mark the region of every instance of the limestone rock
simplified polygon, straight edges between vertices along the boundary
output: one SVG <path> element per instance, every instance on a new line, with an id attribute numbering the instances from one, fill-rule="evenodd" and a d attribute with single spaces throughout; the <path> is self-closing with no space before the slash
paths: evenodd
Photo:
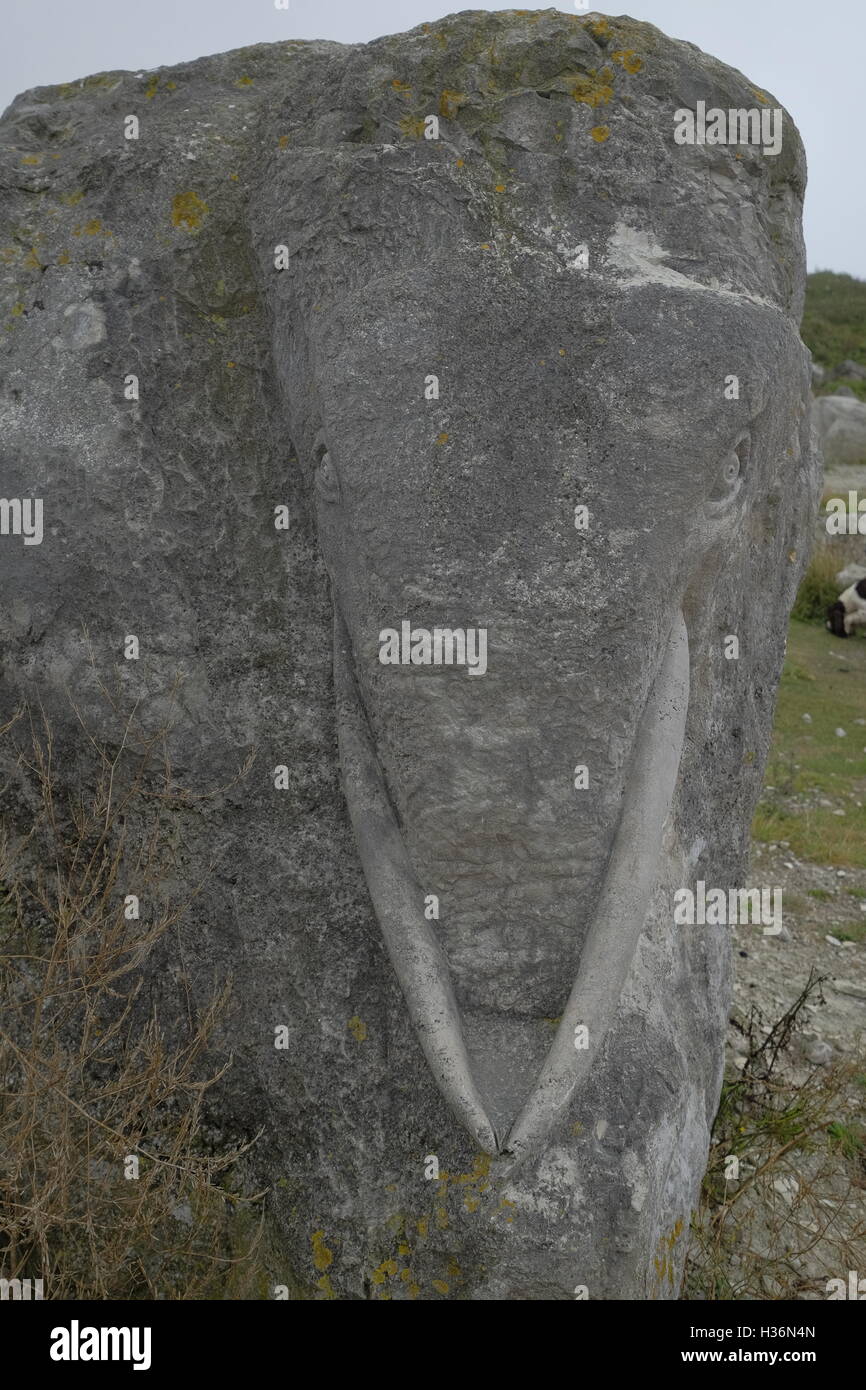
<path id="1" fill-rule="evenodd" d="M 372 44 L 290 43 L 255 47 L 143 74 L 111 73 L 19 96 L 2 120 L 4 493 L 44 499 L 43 543 L 0 537 L 3 715 L 23 694 L 42 701 L 57 730 L 57 773 L 75 785 L 82 739 L 66 690 L 95 738 L 116 736 L 98 676 L 156 728 L 182 671 L 170 752 L 180 786 L 226 788 L 184 809 L 176 883 L 203 885 L 172 957 L 147 977 L 148 996 L 170 1028 L 230 972 L 239 1009 L 224 1041 L 235 1057 L 220 1098 L 225 1125 L 264 1135 L 253 1153 L 283 1242 L 288 1282 L 304 1297 L 541 1300 L 675 1298 L 719 1092 L 730 985 L 729 928 L 674 925 L 675 890 L 741 885 L 784 652 L 786 620 L 805 561 L 819 480 L 809 429 L 809 357 L 802 344 L 804 152 L 787 112 L 781 150 L 675 142 L 678 109 L 778 107 L 743 75 L 643 22 L 513 10 L 463 13 Z M 425 662 L 424 632 L 486 633 L 486 671 Z M 382 664 L 381 633 L 419 632 L 416 663 Z M 847 423 L 866 406 L 820 401 Z M 125 635 L 139 636 L 140 660 L 123 660 Z"/>
<path id="2" fill-rule="evenodd" d="M 821 396 L 815 401 L 814 416 L 826 468 L 848 464 L 866 462 L 866 404 L 853 397 L 836 392 L 833 396 Z"/>

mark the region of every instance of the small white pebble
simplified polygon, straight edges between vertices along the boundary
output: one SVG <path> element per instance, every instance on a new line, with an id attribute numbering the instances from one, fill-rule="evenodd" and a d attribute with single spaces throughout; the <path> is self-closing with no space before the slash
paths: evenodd
<path id="1" fill-rule="evenodd" d="M 802 716 L 802 721 L 808 723 L 812 723 L 812 716 L 805 712 Z"/>
<path id="2" fill-rule="evenodd" d="M 825 940 L 829 943 L 837 947 L 841 947 L 842 942 L 834 936 L 829 934 L 825 934 Z"/>
<path id="3" fill-rule="evenodd" d="M 840 727 L 837 727 L 835 731 L 836 736 L 841 738 L 847 736 L 846 731 Z"/>

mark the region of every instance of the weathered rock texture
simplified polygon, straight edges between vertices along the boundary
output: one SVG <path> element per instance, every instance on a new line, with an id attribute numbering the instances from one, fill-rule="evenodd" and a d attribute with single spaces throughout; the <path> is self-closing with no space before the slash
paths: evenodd
<path id="1" fill-rule="evenodd" d="M 517 12 L 462 14 L 362 46 L 293 42 L 244 50 L 148 74 L 114 73 L 20 96 L 3 119 L 3 495 L 44 497 L 44 543 L 2 537 L 3 708 L 37 694 L 74 747 L 67 687 L 94 731 L 110 732 L 89 654 L 156 725 L 177 672 L 185 674 L 172 746 L 176 777 L 190 787 L 225 785 L 254 749 L 248 778 L 186 812 L 177 883 L 207 879 L 177 953 L 149 982 L 164 1017 L 187 1018 L 188 1001 L 231 972 L 240 1009 L 227 1040 L 236 1057 L 221 1100 L 227 1128 L 267 1129 L 257 1151 L 286 1253 L 285 1281 L 302 1297 L 524 1299 L 675 1297 L 720 1084 L 729 977 L 729 929 L 673 926 L 674 888 L 742 884 L 750 820 L 764 765 L 785 632 L 819 480 L 807 425 L 809 361 L 801 342 L 803 149 L 786 112 L 782 151 L 674 143 L 677 108 L 776 106 L 739 73 L 640 22 Z M 488 672 L 379 664 L 379 631 L 402 622 L 488 629 Z M 457 1020 L 478 1108 L 456 1118 L 452 1044 Z M 568 1028 L 590 1018 L 590 1051 L 569 1053 Z M 439 958 L 420 968 L 415 947 L 423 931 Z M 139 635 L 141 660 L 122 660 L 124 634 Z M 440 996 L 454 1004 L 439 1055 Z M 423 922 L 425 894 L 440 897 L 440 920 Z M 140 378 L 140 401 L 124 398 L 126 374 Z M 140 117 L 140 139 L 123 139 L 127 115 Z M 277 1024 L 290 1028 L 289 1051 L 273 1046 Z M 425 1179 L 425 1155 L 438 1157 L 440 1181 Z M 589 767 L 589 789 L 574 790 L 575 766 Z M 273 526 L 279 504 L 292 516 L 288 534 Z M 276 766 L 289 768 L 289 789 L 274 789 Z M 439 139 L 423 136 L 428 115 L 440 117 Z"/>
<path id="2" fill-rule="evenodd" d="M 814 418 L 825 465 L 828 470 L 838 466 L 866 463 L 866 404 L 856 398 L 837 395 L 819 396 L 814 403 Z"/>

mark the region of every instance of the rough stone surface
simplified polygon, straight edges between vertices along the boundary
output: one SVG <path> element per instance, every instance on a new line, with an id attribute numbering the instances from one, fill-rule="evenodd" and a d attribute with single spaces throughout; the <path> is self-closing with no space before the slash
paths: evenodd
<path id="1" fill-rule="evenodd" d="M 2 714 L 24 693 L 40 697 L 57 726 L 60 773 L 73 779 L 77 731 L 66 689 L 96 735 L 113 736 L 90 656 L 156 726 L 177 672 L 184 672 L 171 755 L 182 785 L 223 787 L 254 750 L 250 775 L 186 813 L 178 880 L 205 882 L 176 954 L 148 982 L 164 1017 L 181 1019 L 228 972 L 239 1003 L 221 1109 L 228 1128 L 266 1131 L 255 1152 L 285 1249 L 286 1281 L 300 1297 L 510 1299 L 675 1298 L 719 1088 L 729 988 L 729 928 L 673 926 L 675 887 L 742 884 L 784 647 L 785 622 L 804 563 L 819 474 L 809 435 L 809 358 L 797 335 L 803 295 L 803 149 L 786 112 L 783 151 L 674 144 L 674 110 L 778 103 L 737 72 L 640 22 L 546 13 L 464 13 L 371 44 L 291 43 L 247 49 L 150 73 L 104 75 L 18 97 L 2 121 L 3 495 L 44 497 L 44 543 L 2 537 Z M 503 1134 L 530 1093 L 570 994 L 624 805 L 637 732 L 677 614 L 686 616 L 692 692 L 681 763 L 634 960 L 586 1076 L 538 1150 L 517 1167 L 475 1145 L 435 1084 L 387 956 L 343 798 L 332 670 L 335 602 L 405 851 L 423 891 L 441 897 L 439 932 L 479 1086 Z M 379 665 L 378 632 L 401 621 L 488 629 L 488 673 Z M 122 660 L 124 634 L 140 636 L 141 660 Z M 139 376 L 141 400 L 124 399 L 125 374 Z M 589 791 L 573 790 L 575 765 L 590 768 Z M 275 1025 L 289 1026 L 290 1049 L 274 1051 Z M 589 506 L 589 531 L 574 528 L 575 505 Z M 128 114 L 140 117 L 140 139 L 123 139 Z M 273 526 L 280 503 L 291 513 L 288 535 Z M 429 113 L 441 119 L 439 140 L 423 138 Z M 438 1157 L 440 1180 L 425 1180 L 425 1155 Z M 275 766 L 289 767 L 289 789 L 274 789 Z M 439 376 L 439 399 L 424 399 L 427 375 Z M 739 637 L 740 659 L 725 659 L 727 635 Z M 739 399 L 724 398 L 728 375 L 740 377 Z M 287 246 L 289 269 L 274 269 L 275 247 Z"/>
<path id="2" fill-rule="evenodd" d="M 825 466 L 828 470 L 835 467 L 866 462 L 866 404 L 855 398 L 848 388 L 841 388 L 831 396 L 820 396 L 815 401 L 814 416 Z"/>

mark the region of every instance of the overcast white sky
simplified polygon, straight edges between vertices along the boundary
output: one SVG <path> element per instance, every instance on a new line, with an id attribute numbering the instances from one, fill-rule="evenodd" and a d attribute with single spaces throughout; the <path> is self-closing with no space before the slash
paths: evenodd
<path id="1" fill-rule="evenodd" d="M 810 269 L 842 270 L 866 279 L 866 189 L 864 185 L 864 55 L 866 51 L 866 0 L 665 0 L 628 0 L 625 12 L 692 43 L 743 71 L 756 85 L 773 93 L 793 115 L 805 142 L 810 167 L 805 227 Z M 463 6 L 444 0 L 289 0 L 289 10 L 276 10 L 274 0 L 0 0 L 4 44 L 0 62 L 0 110 L 19 92 L 34 86 L 61 83 L 106 70 L 151 68 L 257 43 L 293 38 L 357 42 L 405 30 L 461 9 L 503 9 L 509 6 L 479 2 Z M 519 8 L 575 10 L 564 0 L 556 7 L 521 2 Z"/>

